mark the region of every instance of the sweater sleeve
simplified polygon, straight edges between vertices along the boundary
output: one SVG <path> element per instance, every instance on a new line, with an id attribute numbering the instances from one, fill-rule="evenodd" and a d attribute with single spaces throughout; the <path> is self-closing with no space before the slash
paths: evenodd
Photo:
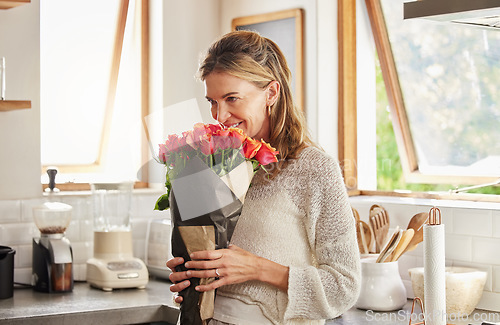
<path id="1" fill-rule="evenodd" d="M 284 316 L 285 320 L 297 318 L 316 319 L 330 319 L 338 316 L 353 306 L 359 294 L 361 277 L 360 272 L 360 259 L 355 230 L 355 224 L 340 170 L 336 160 L 322 154 L 313 158 L 314 163 L 304 167 L 304 178 L 302 184 L 309 184 L 304 188 L 305 194 L 303 202 L 306 215 L 305 223 L 309 243 L 316 261 L 316 266 L 290 266 L 289 270 L 288 301 Z"/>

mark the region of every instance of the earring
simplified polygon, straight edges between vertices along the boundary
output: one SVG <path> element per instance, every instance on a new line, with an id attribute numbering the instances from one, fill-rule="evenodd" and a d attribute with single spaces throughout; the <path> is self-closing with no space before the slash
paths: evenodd
<path id="1" fill-rule="evenodd" d="M 267 107 L 266 105 L 267 113 L 269 116 L 271 113 L 271 107 L 269 104 Z"/>

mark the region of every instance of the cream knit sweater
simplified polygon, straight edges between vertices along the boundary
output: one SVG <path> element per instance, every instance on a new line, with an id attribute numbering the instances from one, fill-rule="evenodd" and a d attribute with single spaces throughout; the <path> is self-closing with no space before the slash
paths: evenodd
<path id="1" fill-rule="evenodd" d="M 339 316 L 353 305 L 358 297 L 360 285 L 360 258 L 356 240 L 354 220 L 339 167 L 335 160 L 314 147 L 308 147 L 301 152 L 300 156 L 286 167 L 272 180 L 264 179 L 260 171 L 255 177 L 246 197 L 242 212 L 232 238 L 232 243 L 250 252 L 289 267 L 288 292 L 283 292 L 272 286 L 258 281 L 253 281 L 221 287 L 217 290 L 217 295 L 235 298 L 250 304 L 257 304 L 265 315 L 275 324 L 324 324 L 325 320 Z"/>

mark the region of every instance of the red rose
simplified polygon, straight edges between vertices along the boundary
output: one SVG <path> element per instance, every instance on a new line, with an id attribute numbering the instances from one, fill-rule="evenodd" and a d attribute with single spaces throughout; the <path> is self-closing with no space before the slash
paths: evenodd
<path id="1" fill-rule="evenodd" d="M 225 150 L 223 149 L 233 148 L 233 143 L 232 138 L 228 136 L 214 135 L 213 134 L 212 139 L 214 143 L 214 149 L 216 150 L 220 149 Z"/>
<path id="2" fill-rule="evenodd" d="M 159 144 L 159 158 L 160 162 L 165 163 L 166 163 L 167 159 L 167 150 L 165 144 Z"/>
<path id="3" fill-rule="evenodd" d="M 277 151 L 267 143 L 263 141 L 261 141 L 262 144 L 255 156 L 255 159 L 262 165 L 266 165 L 273 162 L 277 162 L 277 160 L 276 156 L 279 152 Z"/>
<path id="4" fill-rule="evenodd" d="M 205 127 L 206 132 L 210 134 L 213 134 L 222 129 L 222 126 L 219 124 L 206 124 Z"/>
<path id="5" fill-rule="evenodd" d="M 173 135 L 169 135 L 167 141 L 165 142 L 165 146 L 168 151 L 173 152 L 178 152 L 180 147 L 182 146 L 181 139 L 175 134 L 171 134 Z"/>
<path id="6" fill-rule="evenodd" d="M 232 148 L 239 148 L 244 141 L 245 141 L 247 137 L 241 129 L 237 128 L 229 128 L 229 134 L 233 139 L 234 147 Z"/>
<path id="7" fill-rule="evenodd" d="M 193 134 L 195 140 L 200 140 L 204 138 L 208 132 L 207 131 L 204 124 L 202 123 L 198 123 L 194 125 Z"/>
<path id="8" fill-rule="evenodd" d="M 213 154 L 215 150 L 215 146 L 213 138 L 211 135 L 212 134 L 206 134 L 201 140 L 199 144 L 199 147 L 202 153 L 208 156 L 209 155 Z"/>
<path id="9" fill-rule="evenodd" d="M 262 144 L 260 141 L 257 141 L 249 137 L 247 137 L 244 143 L 243 147 L 243 151 L 245 158 L 249 159 L 254 158 L 260 148 L 261 148 Z"/>

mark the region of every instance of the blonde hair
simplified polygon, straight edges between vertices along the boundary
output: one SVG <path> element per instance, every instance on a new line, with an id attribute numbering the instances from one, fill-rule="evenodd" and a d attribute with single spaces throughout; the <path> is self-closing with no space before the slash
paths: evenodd
<path id="1" fill-rule="evenodd" d="M 256 32 L 248 31 L 236 31 L 226 34 L 212 44 L 199 68 L 200 79 L 204 81 L 211 72 L 224 72 L 253 83 L 262 90 L 273 81 L 277 81 L 280 86 L 279 97 L 270 109 L 270 144 L 279 151 L 280 162 L 277 167 L 282 167 L 285 160 L 296 159 L 301 150 L 309 145 L 314 145 L 309 136 L 304 116 L 303 111 L 294 104 L 291 87 L 291 73 L 283 53 L 277 45 L 269 39 L 262 36 Z"/>

